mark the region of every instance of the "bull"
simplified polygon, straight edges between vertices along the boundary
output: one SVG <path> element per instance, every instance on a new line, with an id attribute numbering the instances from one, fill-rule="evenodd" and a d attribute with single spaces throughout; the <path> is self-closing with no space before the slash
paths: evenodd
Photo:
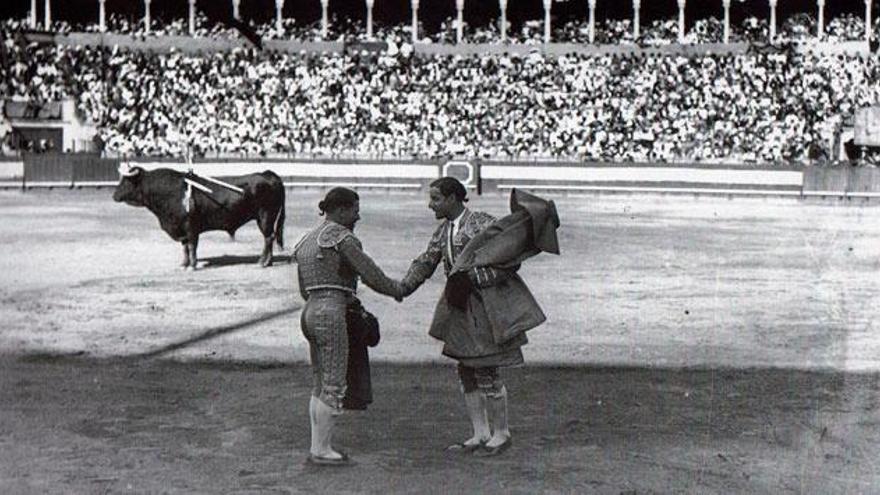
<path id="1" fill-rule="evenodd" d="M 258 263 L 264 267 L 272 265 L 273 242 L 283 249 L 283 231 L 285 216 L 285 192 L 282 180 L 272 170 L 230 178 L 222 187 L 200 176 L 168 169 L 147 170 L 123 164 L 119 168 L 121 178 L 113 194 L 113 200 L 138 207 L 145 207 L 158 218 L 160 226 L 170 237 L 183 244 L 183 260 L 181 266 L 187 269 L 196 269 L 199 234 L 214 230 L 226 231 L 232 237 L 236 230 L 249 221 L 256 220 L 264 239 L 263 250 Z"/>

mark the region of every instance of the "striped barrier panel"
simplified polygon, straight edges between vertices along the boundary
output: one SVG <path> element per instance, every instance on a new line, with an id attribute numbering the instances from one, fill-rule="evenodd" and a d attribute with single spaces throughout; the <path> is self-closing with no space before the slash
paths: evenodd
<path id="1" fill-rule="evenodd" d="M 849 178 L 847 185 L 846 197 L 880 197 L 880 168 L 874 167 L 851 167 L 848 172 Z"/>
<path id="2" fill-rule="evenodd" d="M 91 187 L 111 184 L 115 185 L 118 181 L 118 160 L 103 158 L 94 153 L 25 153 L 22 161 L 21 178 L 18 182 L 17 187 L 28 188 L 56 188 Z M 8 182 L 4 182 L 5 187 L 12 184 Z"/>
<path id="3" fill-rule="evenodd" d="M 839 166 L 829 167 L 808 167 L 804 169 L 804 182 L 803 193 L 804 197 L 835 197 L 858 198 L 873 198 L 880 197 L 880 168 L 868 166 L 853 166 L 845 164 Z"/>
<path id="4" fill-rule="evenodd" d="M 662 193 L 766 195 L 798 196 L 802 193 L 803 171 L 797 167 L 736 168 L 729 165 L 690 164 L 684 165 L 662 164 L 634 164 L 626 165 L 602 163 L 590 163 L 578 164 L 546 162 L 512 164 L 508 162 L 483 162 L 480 166 L 480 175 L 484 190 L 504 190 L 515 188 L 542 190 L 597 192 L 609 191 Z"/>

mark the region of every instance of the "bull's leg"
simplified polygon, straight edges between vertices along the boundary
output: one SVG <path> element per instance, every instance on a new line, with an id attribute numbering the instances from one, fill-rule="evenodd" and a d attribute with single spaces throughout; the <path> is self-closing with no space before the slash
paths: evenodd
<path id="1" fill-rule="evenodd" d="M 180 266 L 185 269 L 189 267 L 190 261 L 190 255 L 188 243 L 185 241 L 181 242 L 183 249 L 183 258 Z"/>
<path id="2" fill-rule="evenodd" d="M 273 246 L 275 235 L 264 236 L 264 246 L 263 251 L 260 258 L 260 262 L 261 266 L 266 267 L 273 265 Z"/>
<path id="3" fill-rule="evenodd" d="M 260 230 L 264 237 L 264 246 L 259 262 L 261 266 L 266 267 L 271 266 L 273 262 L 273 244 L 275 240 L 274 219 L 267 211 L 264 210 L 259 213 L 257 221 Z"/>
<path id="4" fill-rule="evenodd" d="M 198 238 L 197 236 L 189 240 L 187 244 L 188 250 L 189 264 L 188 268 L 194 270 L 197 268 L 197 254 Z"/>

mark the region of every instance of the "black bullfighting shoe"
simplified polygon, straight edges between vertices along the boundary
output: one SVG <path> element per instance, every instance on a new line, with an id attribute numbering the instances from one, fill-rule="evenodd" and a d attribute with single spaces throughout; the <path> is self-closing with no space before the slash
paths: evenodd
<path id="1" fill-rule="evenodd" d="M 512 444 L 512 438 L 508 438 L 505 442 L 496 446 L 492 447 L 484 445 L 478 450 L 474 451 L 474 456 L 481 457 L 490 457 L 497 456 L 501 454 L 510 448 Z"/>
<path id="2" fill-rule="evenodd" d="M 456 443 L 448 446 L 445 449 L 445 451 L 452 452 L 471 453 L 479 450 L 484 447 L 488 439 L 486 439 L 474 444 L 469 444 L 465 442 Z"/>
<path id="3" fill-rule="evenodd" d="M 340 458 L 330 458 L 318 456 L 310 454 L 306 460 L 306 464 L 316 466 L 320 466 L 341 467 L 354 465 L 356 463 L 346 453 L 340 452 L 341 456 Z"/>

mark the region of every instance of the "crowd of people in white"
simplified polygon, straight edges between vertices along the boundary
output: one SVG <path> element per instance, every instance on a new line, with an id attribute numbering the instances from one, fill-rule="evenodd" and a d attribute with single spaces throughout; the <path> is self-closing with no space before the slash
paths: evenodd
<path id="1" fill-rule="evenodd" d="M 292 18 L 281 19 L 280 28 L 275 22 L 257 23 L 246 21 L 260 37 L 268 39 L 352 41 L 366 38 L 363 24 L 347 19 L 339 19 L 334 16 L 328 24 L 328 34 L 323 36 L 319 21 L 304 23 Z M 609 19 L 597 22 L 595 44 L 636 43 L 647 45 L 677 43 L 677 19 L 655 20 L 641 27 L 639 39 L 633 37 L 632 19 Z M 823 39 L 831 42 L 864 40 L 865 19 L 853 14 L 841 14 L 824 25 Z M 811 13 L 799 13 L 785 19 L 777 32 L 777 41 L 795 41 L 815 38 L 817 21 Z M 731 26 L 730 42 L 763 42 L 769 38 L 768 20 L 749 16 L 739 24 Z M 688 43 L 716 43 L 722 41 L 723 23 L 714 17 L 695 20 L 683 40 Z M 589 28 L 588 20 L 580 19 L 554 24 L 551 40 L 561 43 L 587 43 Z M 463 42 L 476 43 L 491 43 L 500 40 L 500 20 L 496 22 L 480 25 L 463 24 Z M 194 37 L 227 38 L 239 34 L 236 30 L 219 22 L 213 22 L 200 12 L 195 17 Z M 107 17 L 106 31 L 114 33 L 142 36 L 148 35 L 143 20 L 112 14 Z M 523 23 L 517 31 L 508 31 L 507 43 L 538 44 L 543 42 L 543 20 L 534 20 Z M 178 18 L 165 21 L 154 17 L 150 22 L 149 36 L 179 35 L 190 36 L 187 19 Z M 456 43 L 456 19 L 450 18 L 442 23 L 436 32 L 428 32 L 421 26 L 419 41 L 427 43 Z M 412 40 L 410 24 L 380 25 L 376 26 L 373 36 L 375 40 L 388 41 Z M 60 20 L 54 20 L 50 30 L 59 33 L 82 32 L 97 32 L 101 29 L 97 23 L 73 24 Z M 6 20 L 2 28 L 13 31 L 27 29 L 27 20 Z M 880 28 L 880 17 L 873 24 L 874 33 Z"/>
<path id="2" fill-rule="evenodd" d="M 268 156 L 298 154 L 327 156 L 426 157 L 461 155 L 480 157 L 549 157 L 612 161 L 780 161 L 825 159 L 832 132 L 860 106 L 880 104 L 880 59 L 876 56 L 827 55 L 789 52 L 722 54 L 693 56 L 577 55 L 546 56 L 541 54 L 415 55 L 399 29 L 376 31 L 390 41 L 391 49 L 383 53 L 292 54 L 241 49 L 207 54 L 159 53 L 104 47 L 77 47 L 23 42 L 19 36 L 4 36 L 0 69 L 0 96 L 42 102 L 72 98 L 82 119 L 97 124 L 106 151 L 128 155 L 179 156 L 183 154 Z M 828 23 L 829 31 L 843 39 L 858 38 L 863 28 L 858 19 Z M 696 24 L 690 35 L 710 41 L 719 36 L 717 20 Z M 626 42 L 627 26 L 606 24 L 602 42 Z M 540 27 L 525 25 L 519 41 L 539 39 Z M 577 42 L 584 27 L 566 25 L 558 28 Z M 646 40 L 667 29 L 675 38 L 675 30 L 658 24 L 658 29 L 645 29 Z M 469 30 L 470 40 L 482 40 L 488 34 Z M 2 29 L 12 33 L 20 26 L 8 21 Z M 767 27 L 758 22 L 750 25 L 755 34 Z M 446 31 L 439 32 L 436 41 L 445 42 Z"/>

